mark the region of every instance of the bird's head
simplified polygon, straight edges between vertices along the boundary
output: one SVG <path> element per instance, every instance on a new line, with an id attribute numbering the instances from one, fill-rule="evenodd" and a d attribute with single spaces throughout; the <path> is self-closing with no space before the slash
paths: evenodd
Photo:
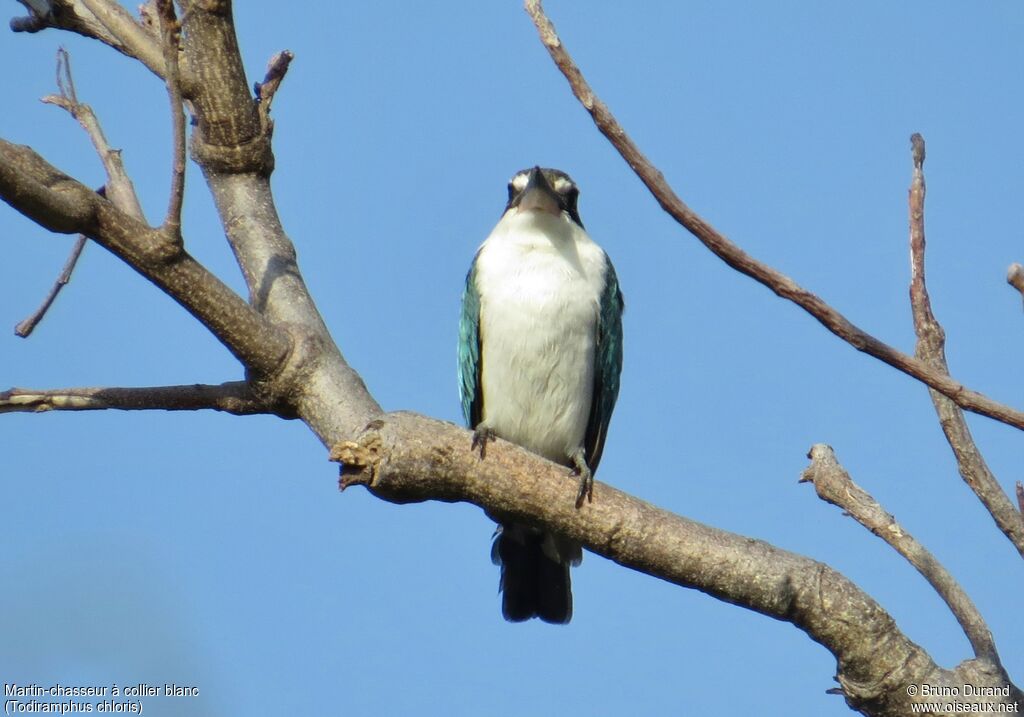
<path id="1" fill-rule="evenodd" d="M 530 212 L 543 212 L 558 216 L 565 215 L 582 228 L 582 224 L 577 209 L 579 190 L 571 178 L 561 170 L 535 167 L 517 172 L 508 183 L 508 202 L 506 206 L 506 214 L 513 211 L 517 213 Z"/>

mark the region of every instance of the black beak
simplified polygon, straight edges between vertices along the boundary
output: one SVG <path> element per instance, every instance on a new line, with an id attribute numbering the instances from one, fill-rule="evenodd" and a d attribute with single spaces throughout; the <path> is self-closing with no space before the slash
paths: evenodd
<path id="1" fill-rule="evenodd" d="M 557 215 L 561 212 L 562 208 L 559 196 L 550 185 L 539 167 L 535 166 L 530 172 L 528 176 L 527 184 L 520 196 L 518 204 L 519 211 L 542 211 Z"/>

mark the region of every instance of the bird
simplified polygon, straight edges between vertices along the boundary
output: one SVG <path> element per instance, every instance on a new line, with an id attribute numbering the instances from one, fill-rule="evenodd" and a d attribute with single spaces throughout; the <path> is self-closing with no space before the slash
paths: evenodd
<path id="1" fill-rule="evenodd" d="M 462 410 L 467 426 L 473 430 L 472 446 L 485 459 L 487 443 L 497 437 L 521 446 L 549 460 L 564 465 L 579 477 L 576 508 L 593 499 L 593 476 L 601 460 L 609 424 L 619 391 L 623 349 L 622 318 L 624 302 L 614 267 L 604 250 L 590 238 L 579 216 L 577 184 L 563 171 L 536 166 L 517 172 L 508 183 L 508 200 L 501 218 L 477 251 L 467 275 L 459 322 L 458 375 Z M 582 546 L 566 537 L 525 524 L 506 522 L 496 528 L 491 551 L 492 561 L 501 568 L 502 615 L 510 622 L 522 622 L 536 617 L 548 623 L 567 624 L 573 613 L 570 568 L 582 562 Z"/>

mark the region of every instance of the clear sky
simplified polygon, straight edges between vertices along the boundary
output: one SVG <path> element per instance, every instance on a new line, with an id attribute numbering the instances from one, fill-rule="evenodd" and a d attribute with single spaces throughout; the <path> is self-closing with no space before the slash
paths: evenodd
<path id="1" fill-rule="evenodd" d="M 1021 561 L 958 476 L 924 387 L 840 342 L 804 313 L 724 266 L 661 211 L 569 93 L 518 2 L 327 3 L 301 8 L 266 2 L 237 3 L 237 25 L 250 80 L 259 80 L 272 53 L 288 47 L 297 56 L 275 102 L 276 201 L 311 289 L 343 351 L 383 405 L 459 422 L 455 350 L 460 293 L 470 259 L 501 213 L 508 177 L 533 163 L 564 169 L 578 181 L 582 221 L 614 259 L 627 302 L 622 390 L 598 478 L 679 514 L 825 561 L 861 585 L 941 664 L 950 668 L 971 653 L 953 618 L 919 575 L 879 540 L 797 483 L 809 445 L 829 442 L 852 475 L 959 578 L 989 622 L 1010 674 L 1024 678 L 1024 625 L 1020 613 Z M 473 505 L 387 505 L 358 488 L 338 494 L 335 465 L 301 423 L 217 414 L 109 413 L 0 416 L 0 502 L 3 506 L 0 677 L 5 682 L 196 685 L 200 697 L 146 700 L 149 715 L 369 714 L 540 715 L 755 713 L 774 716 L 850 714 L 833 687 L 833 657 L 794 627 L 633 572 L 590 554 L 574 573 L 575 615 L 569 627 L 504 623 L 488 551 L 493 524 Z M 1022 241 L 1024 6 L 1017 2 L 550 3 L 547 10 L 595 89 L 690 205 L 753 255 L 779 268 L 882 339 L 911 352 L 906 198 L 911 166 L 908 137 L 918 130 L 928 141 L 928 279 L 955 377 L 972 387 L 1021 408 L 1024 311 L 1004 279 L 1007 265 L 1024 258 Z M 139 385 L 234 380 L 242 374 L 230 355 L 179 307 L 98 246 L 88 246 L 70 286 L 29 341 L 0 331 L 0 386 Z M 121 148 L 151 220 L 163 215 L 169 181 L 169 123 L 163 86 L 148 72 L 96 43 L 51 31 L 0 39 L 1 137 L 30 146 L 92 187 L 104 180 L 86 137 L 68 115 L 36 99 L 53 91 L 55 48 L 69 47 L 80 97 L 95 107 L 112 144 Z M 0 321 L 10 328 L 36 306 L 63 262 L 73 239 L 50 236 L 0 205 L 4 276 L 0 284 Z M 187 248 L 233 286 L 243 287 L 198 171 L 190 168 L 185 213 Z M 991 467 L 1008 491 L 1021 475 L 1021 433 L 974 417 L 970 423 Z"/>

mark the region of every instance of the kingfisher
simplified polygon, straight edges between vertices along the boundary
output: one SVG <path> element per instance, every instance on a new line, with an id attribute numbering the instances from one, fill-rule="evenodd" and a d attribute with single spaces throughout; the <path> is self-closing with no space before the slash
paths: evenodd
<path id="1" fill-rule="evenodd" d="M 577 208 L 579 189 L 564 171 L 535 166 L 516 173 L 508 184 L 508 201 L 500 220 L 477 251 L 467 276 L 459 328 L 458 369 L 462 412 L 473 433 L 472 446 L 484 460 L 488 441 L 498 436 L 566 467 L 579 478 L 576 508 L 593 499 L 593 476 L 601 459 L 610 420 L 618 396 L 622 363 L 622 315 L 625 305 L 611 260 L 585 230 Z M 491 552 L 492 559 L 501 569 L 502 612 L 505 619 L 517 623 L 535 617 L 554 624 L 568 624 L 572 615 L 570 568 L 582 560 L 581 546 L 565 537 L 524 524 L 508 523 L 497 526 Z"/>

